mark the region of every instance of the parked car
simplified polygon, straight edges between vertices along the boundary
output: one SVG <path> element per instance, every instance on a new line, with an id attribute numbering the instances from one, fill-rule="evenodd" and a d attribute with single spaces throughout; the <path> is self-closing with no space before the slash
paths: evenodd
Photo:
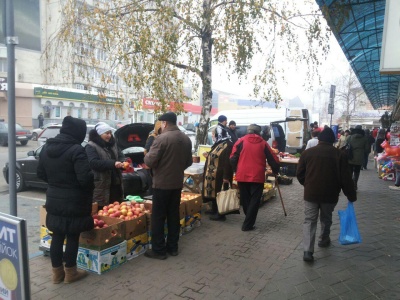
<path id="1" fill-rule="evenodd" d="M 57 123 L 48 123 L 43 126 L 43 127 L 35 129 L 32 130 L 32 136 L 31 140 L 33 141 L 37 141 L 38 137 L 42 132 L 45 129 L 50 126 L 57 125 L 59 124 Z"/>
<path id="2" fill-rule="evenodd" d="M 147 123 L 137 123 L 127 125 L 119 129 L 115 132 L 115 136 L 118 145 L 126 157 L 130 158 L 135 166 L 143 163 L 144 157 L 144 148 L 148 135 L 155 125 Z M 29 187 L 47 188 L 47 183 L 38 178 L 36 173 L 39 161 L 39 156 L 44 144 L 42 144 L 35 150 L 27 152 L 27 157 L 16 159 L 16 191 L 20 192 Z M 125 191 L 125 195 L 143 195 L 149 187 L 148 171 L 140 172 L 137 168 L 135 172 L 128 173 L 124 172 L 122 175 L 123 179 L 123 184 Z M 8 184 L 8 176 L 9 168 L 7 162 L 3 169 L 3 176 Z M 81 145 L 85 147 L 88 142 L 86 139 Z M 59 128 L 58 131 L 54 136 L 58 134 Z"/>
<path id="3" fill-rule="evenodd" d="M 137 170 L 144 162 L 144 147 L 149 134 L 154 128 L 154 124 L 148 123 L 131 123 L 133 124 L 128 124 L 118 129 L 114 134 L 119 148 L 126 157 L 131 159 L 133 167 L 137 171 L 131 172 L 122 172 L 123 181 L 124 193 L 125 195 L 144 195 L 149 188 L 150 188 L 151 180 L 148 170 L 142 169 Z"/>
<path id="4" fill-rule="evenodd" d="M 179 125 L 178 124 L 178 128 L 189 137 L 192 143 L 192 153 L 196 152 L 195 151 L 194 146 L 195 146 L 196 134 L 195 132 L 188 130 L 186 130 L 183 126 Z"/>
<path id="5" fill-rule="evenodd" d="M 31 134 L 30 130 L 24 128 L 19 124 L 15 124 L 16 128 L 16 141 L 21 143 L 21 145 L 25 146 L 31 138 L 32 134 Z M 8 123 L 7 123 L 3 120 L 1 121 L 0 122 L 0 145 L 3 146 L 7 146 L 8 144 L 8 131 L 9 133 L 8 127 Z"/>
<path id="6" fill-rule="evenodd" d="M 186 123 L 181 126 L 183 127 L 187 130 L 189 131 L 196 132 L 196 129 L 193 123 Z"/>
<path id="7" fill-rule="evenodd" d="M 38 146 L 42 146 L 46 143 L 47 139 L 55 137 L 59 133 L 62 126 L 61 124 L 55 124 L 57 125 L 53 125 L 49 126 L 43 130 L 39 136 L 38 135 L 37 142 Z"/>

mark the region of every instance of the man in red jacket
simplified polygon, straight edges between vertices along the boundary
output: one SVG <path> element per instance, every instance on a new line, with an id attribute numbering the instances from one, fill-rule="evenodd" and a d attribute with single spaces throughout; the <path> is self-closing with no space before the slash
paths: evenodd
<path id="1" fill-rule="evenodd" d="M 303 225 L 303 239 L 304 253 L 303 260 L 309 262 L 314 260 L 313 256 L 318 217 L 319 214 L 321 226 L 318 247 L 328 247 L 330 244 L 330 230 L 332 223 L 332 213 L 338 201 L 340 191 L 343 190 L 349 201 L 356 201 L 357 197 L 348 167 L 347 155 L 342 151 L 334 147 L 335 137 L 332 129 L 328 127 L 323 130 L 318 137 L 319 141 L 318 145 L 304 151 L 301 155 L 297 169 L 297 179 L 304 188 L 305 219 Z"/>
<path id="2" fill-rule="evenodd" d="M 230 158 L 231 163 L 233 168 L 236 172 L 236 179 L 238 183 L 240 193 L 240 197 L 244 212 L 246 216 L 242 227 L 242 231 L 248 231 L 256 229 L 254 225 L 256 220 L 260 202 L 262 195 L 265 178 L 266 160 L 275 174 L 279 173 L 279 160 L 273 152 L 268 144 L 261 136 L 261 127 L 255 124 L 251 124 L 247 130 L 248 134 L 238 140 L 234 146 Z"/>

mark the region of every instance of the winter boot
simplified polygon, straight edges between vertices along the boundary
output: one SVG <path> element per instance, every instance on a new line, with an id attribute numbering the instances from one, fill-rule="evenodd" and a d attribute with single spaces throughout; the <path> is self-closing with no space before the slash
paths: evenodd
<path id="1" fill-rule="evenodd" d="M 354 173 L 353 179 L 354 185 L 355 190 L 357 191 L 358 187 L 357 185 L 359 177 L 360 174 L 358 173 Z"/>
<path id="2" fill-rule="evenodd" d="M 64 267 L 62 266 L 55 268 L 53 266 L 52 271 L 53 274 L 52 279 L 54 284 L 58 284 L 62 282 L 64 280 L 65 274 Z"/>
<path id="3" fill-rule="evenodd" d="M 217 205 L 216 200 L 211 200 L 209 203 L 209 204 L 211 207 L 210 209 L 205 212 L 205 214 L 210 215 L 214 215 L 218 213 L 218 209 Z"/>
<path id="4" fill-rule="evenodd" d="M 64 283 L 72 283 L 81 279 L 87 276 L 88 275 L 86 271 L 80 270 L 77 269 L 77 266 L 73 266 L 75 267 L 65 267 L 65 276 Z"/>

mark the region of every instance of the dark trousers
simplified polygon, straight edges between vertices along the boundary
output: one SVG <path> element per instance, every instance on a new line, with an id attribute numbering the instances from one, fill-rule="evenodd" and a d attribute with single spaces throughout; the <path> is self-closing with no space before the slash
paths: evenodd
<path id="1" fill-rule="evenodd" d="M 152 202 L 153 202 L 151 219 L 152 235 L 152 250 L 157 253 L 164 254 L 168 251 L 177 251 L 180 231 L 180 223 L 179 210 L 181 195 L 181 189 L 168 190 L 158 189 L 153 189 L 153 193 Z M 166 218 L 168 228 L 167 241 L 165 241 L 164 232 L 164 226 Z"/>
<path id="2" fill-rule="evenodd" d="M 50 248 L 50 254 L 52 266 L 55 268 L 62 266 L 63 259 L 64 259 L 66 267 L 74 267 L 76 264 L 77 256 L 79 245 L 79 234 L 69 234 L 59 233 L 53 232 L 52 240 Z M 67 241 L 65 250 L 65 252 L 63 255 L 63 246 L 65 237 Z"/>
<path id="3" fill-rule="evenodd" d="M 251 229 L 254 225 L 256 220 L 263 191 L 263 183 L 242 182 L 238 182 L 239 189 L 240 193 L 240 198 L 243 209 L 246 216 L 243 224 L 241 229 L 247 230 Z"/>
<path id="4" fill-rule="evenodd" d="M 363 168 L 366 169 L 367 169 L 367 167 L 369 156 L 370 153 L 365 153 L 364 155 L 364 159 Z"/>
<path id="5" fill-rule="evenodd" d="M 352 178 L 354 182 L 354 183 L 356 186 L 359 178 L 361 167 L 361 165 L 357 165 L 349 164 L 349 169 L 352 176 Z"/>

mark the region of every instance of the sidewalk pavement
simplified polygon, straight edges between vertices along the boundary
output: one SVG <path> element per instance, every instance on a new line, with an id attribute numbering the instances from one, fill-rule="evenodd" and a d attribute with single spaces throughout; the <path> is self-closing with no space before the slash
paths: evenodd
<path id="1" fill-rule="evenodd" d="M 141 256 L 128 262 L 116 269 L 102 275 L 91 274 L 83 280 L 72 284 L 51 284 L 51 267 L 49 257 L 39 256 L 30 260 L 31 293 L 33 299 L 230 299 L 400 299 L 400 216 L 399 211 L 400 195 L 399 191 L 388 190 L 388 186 L 395 183 L 378 179 L 376 171 L 370 169 L 362 171 L 359 182 L 358 200 L 355 205 L 359 228 L 363 239 L 362 244 L 343 246 L 338 243 L 339 221 L 337 210 L 347 207 L 347 201 L 342 193 L 334 214 L 331 236 L 333 244 L 328 248 L 315 248 L 314 263 L 305 263 L 302 259 L 303 188 L 295 178 L 292 185 L 280 186 L 288 216 L 284 216 L 280 201 L 279 194 L 261 207 L 256 224 L 256 230 L 251 232 L 241 232 L 241 224 L 244 218 L 243 214 L 228 216 L 226 222 L 213 222 L 204 217 L 200 227 L 181 237 L 179 255 L 163 261 L 154 260 Z"/>

